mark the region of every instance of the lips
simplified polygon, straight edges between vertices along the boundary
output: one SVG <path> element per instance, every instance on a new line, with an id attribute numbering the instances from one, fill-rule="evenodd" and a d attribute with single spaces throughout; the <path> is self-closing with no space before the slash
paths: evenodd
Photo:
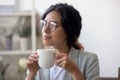
<path id="1" fill-rule="evenodd" d="M 43 39 L 46 40 L 51 39 L 51 36 L 43 36 Z"/>

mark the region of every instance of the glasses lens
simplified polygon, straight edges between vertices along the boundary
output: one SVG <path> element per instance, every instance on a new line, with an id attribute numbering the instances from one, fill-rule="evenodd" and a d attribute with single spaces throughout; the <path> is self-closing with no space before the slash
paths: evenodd
<path id="1" fill-rule="evenodd" d="M 46 22 L 44 20 L 40 20 L 40 27 L 44 28 L 43 27 L 45 26 Z"/>
<path id="2" fill-rule="evenodd" d="M 40 27 L 43 29 L 47 29 L 45 28 L 49 27 L 49 30 L 52 31 L 56 29 L 57 25 L 57 23 L 55 22 L 50 22 L 48 23 L 44 20 L 40 20 Z"/>
<path id="3" fill-rule="evenodd" d="M 49 26 L 51 30 L 52 31 L 56 29 L 57 23 L 53 22 L 52 23 L 51 21 Z"/>

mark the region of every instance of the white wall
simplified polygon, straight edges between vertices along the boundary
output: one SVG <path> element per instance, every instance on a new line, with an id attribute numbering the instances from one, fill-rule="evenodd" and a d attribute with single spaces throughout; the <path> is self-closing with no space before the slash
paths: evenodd
<path id="1" fill-rule="evenodd" d="M 15 3 L 15 1 L 13 0 L 0 0 L 0 5 L 14 5 Z"/>
<path id="2" fill-rule="evenodd" d="M 96 53 L 98 55 L 100 64 L 100 76 L 105 77 L 103 76 L 110 77 L 117 77 L 118 72 L 117 71 L 120 66 L 120 32 L 119 34 L 120 26 L 120 0 L 36 0 L 36 8 L 40 14 L 43 14 L 45 10 L 48 6 L 57 2 L 67 2 L 71 4 L 76 8 L 79 10 L 83 20 L 83 26 L 81 36 L 79 39 L 79 41 L 81 41 L 84 46 L 86 51 L 88 51 Z"/>
<path id="3" fill-rule="evenodd" d="M 80 39 L 85 46 L 86 50 L 89 51 L 95 52 L 98 55 L 100 64 L 100 71 L 101 71 L 100 75 L 102 76 L 117 77 L 118 75 L 118 67 L 120 67 L 120 32 L 119 34 L 120 26 L 120 0 L 98 0 L 100 1 L 94 0 L 92 0 L 88 2 L 90 3 L 82 3 L 85 5 L 81 7 L 85 10 L 82 12 L 83 22 L 83 28 L 82 32 L 81 39 Z"/>

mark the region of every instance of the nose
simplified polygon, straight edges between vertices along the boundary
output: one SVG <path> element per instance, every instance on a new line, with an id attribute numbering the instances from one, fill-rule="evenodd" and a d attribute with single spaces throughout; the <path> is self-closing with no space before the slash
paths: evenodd
<path id="1" fill-rule="evenodd" d="M 44 28 L 43 27 L 42 32 L 50 33 L 50 29 L 49 24 L 46 24 Z"/>

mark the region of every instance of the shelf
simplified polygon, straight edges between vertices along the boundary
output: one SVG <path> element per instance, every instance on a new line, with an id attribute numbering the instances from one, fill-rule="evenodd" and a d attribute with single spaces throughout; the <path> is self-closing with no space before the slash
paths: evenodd
<path id="1" fill-rule="evenodd" d="M 36 13 L 35 6 L 35 2 L 36 1 L 32 0 L 32 5 L 31 3 L 32 9 L 28 11 L 23 11 L 9 12 L 0 12 L 0 19 L 2 16 L 1 22 L 3 18 L 3 23 L 5 21 L 4 18 L 6 19 L 6 17 L 24 17 L 29 16 L 31 21 L 30 20 L 31 30 L 32 33 L 31 34 L 32 39 L 30 45 L 31 43 L 31 50 L 22 51 L 20 50 L 13 50 L 9 51 L 5 50 L 0 51 L 0 55 L 27 55 L 32 54 L 30 53 L 34 50 L 36 50 L 37 46 L 36 42 L 37 44 L 36 40 L 37 42 L 36 37 L 36 22 L 37 24 L 36 19 Z M 7 21 L 6 24 L 8 25 L 11 23 L 7 24 Z M 20 7 L 19 5 L 18 9 Z M 1 24 L 2 26 L 2 23 Z"/>
<path id="2" fill-rule="evenodd" d="M 0 16 L 3 16 L 1 17 L 6 16 L 4 17 L 9 16 L 31 16 L 32 14 L 32 12 L 11 12 L 5 13 L 7 12 L 3 13 L 0 13 Z"/>
<path id="3" fill-rule="evenodd" d="M 0 51 L 0 55 L 24 55 L 31 54 L 33 52 L 31 50 L 23 51 L 18 50 L 16 51 Z"/>

